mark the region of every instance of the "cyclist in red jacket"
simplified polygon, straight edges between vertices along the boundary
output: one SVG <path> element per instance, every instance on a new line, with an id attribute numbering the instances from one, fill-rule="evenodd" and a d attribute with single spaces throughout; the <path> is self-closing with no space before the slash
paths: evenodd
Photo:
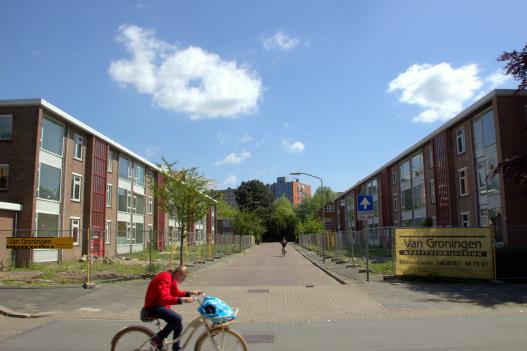
<path id="1" fill-rule="evenodd" d="M 160 350 L 167 350 L 163 340 L 173 331 L 173 339 L 179 337 L 182 331 L 182 317 L 177 313 L 170 309 L 170 305 L 194 302 L 190 295 L 198 295 L 202 293 L 198 290 L 192 291 L 183 291 L 178 288 L 178 284 L 184 281 L 188 275 L 188 268 L 185 266 L 178 266 L 177 268 L 159 273 L 150 282 L 146 293 L 144 307 L 150 317 L 163 319 L 167 324 L 152 340 L 152 344 Z M 173 344 L 173 351 L 180 351 L 179 341 Z"/>

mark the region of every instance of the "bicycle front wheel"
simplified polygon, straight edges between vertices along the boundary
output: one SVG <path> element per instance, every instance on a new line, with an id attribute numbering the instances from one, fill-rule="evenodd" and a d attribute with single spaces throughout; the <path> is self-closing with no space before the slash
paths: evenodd
<path id="1" fill-rule="evenodd" d="M 200 335 L 195 345 L 195 351 L 247 351 L 248 349 L 247 345 L 242 336 L 235 331 L 228 328 L 223 328 L 219 327 L 210 331 L 209 333 L 206 331 Z"/>
<path id="2" fill-rule="evenodd" d="M 142 326 L 130 326 L 120 331 L 116 334 L 112 340 L 111 347 L 111 351 L 150 351 L 154 350 L 150 342 L 151 338 L 155 335 L 154 332 L 147 328 Z"/>

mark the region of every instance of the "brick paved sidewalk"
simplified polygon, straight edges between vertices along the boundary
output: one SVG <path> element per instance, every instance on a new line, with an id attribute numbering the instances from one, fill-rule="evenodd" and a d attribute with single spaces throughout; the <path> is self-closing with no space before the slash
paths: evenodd
<path id="1" fill-rule="evenodd" d="M 359 288 L 389 311 L 393 312 L 424 313 L 435 311 L 449 311 L 454 314 L 469 312 L 491 312 L 504 311 L 527 313 L 527 284 L 492 285 L 487 283 L 454 283 L 394 280 L 383 281 L 383 275 L 370 273 L 370 282 L 366 282 L 366 273 L 359 273 L 359 267 L 350 267 L 345 264 L 338 264 L 331 260 L 322 263 L 322 257 L 312 251 L 307 250 L 298 245 L 293 245 L 297 250 L 314 264 L 345 284 L 352 285 Z"/>

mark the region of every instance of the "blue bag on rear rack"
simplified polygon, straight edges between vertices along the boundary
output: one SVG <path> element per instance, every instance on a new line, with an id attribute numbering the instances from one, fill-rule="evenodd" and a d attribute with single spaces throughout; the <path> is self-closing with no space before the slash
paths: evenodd
<path id="1" fill-rule="evenodd" d="M 219 324 L 227 322 L 236 318 L 236 315 L 232 308 L 226 304 L 220 299 L 213 296 L 206 296 L 203 300 L 201 304 L 198 308 L 198 312 L 203 316 L 209 319 L 214 323 Z"/>

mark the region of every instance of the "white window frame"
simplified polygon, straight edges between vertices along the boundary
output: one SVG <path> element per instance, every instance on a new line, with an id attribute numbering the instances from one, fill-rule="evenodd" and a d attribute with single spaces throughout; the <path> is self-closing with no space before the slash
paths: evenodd
<path id="1" fill-rule="evenodd" d="M 398 211 L 398 193 L 396 192 L 392 194 L 392 199 L 393 211 Z"/>
<path id="2" fill-rule="evenodd" d="M 107 170 L 109 173 L 113 173 L 113 153 L 110 149 L 108 152 L 108 159 Z"/>
<path id="3" fill-rule="evenodd" d="M 0 164 L 0 168 L 8 169 L 7 170 L 7 174 L 6 187 L 4 188 L 0 188 L 0 191 L 7 191 L 9 188 L 9 164 Z"/>
<path id="4" fill-rule="evenodd" d="M 110 243 L 111 245 L 111 227 L 112 221 L 110 220 L 106 220 L 105 229 L 105 244 L 109 245 Z"/>
<path id="5" fill-rule="evenodd" d="M 395 169 L 392 169 L 392 185 L 396 185 L 397 183 L 397 174 Z"/>
<path id="6" fill-rule="evenodd" d="M 9 137 L 2 138 L 0 134 L 0 141 L 3 141 L 12 140 L 13 128 L 13 115 L 11 114 L 6 114 L 4 115 L 0 115 L 0 119 L 6 118 L 7 119 L 9 118 L 11 121 L 11 130 L 9 136 Z"/>
<path id="7" fill-rule="evenodd" d="M 45 152 L 58 156 L 62 158 L 64 155 L 64 132 L 66 127 L 65 127 L 64 123 L 60 122 L 57 120 L 47 115 L 44 115 L 42 120 L 42 124 L 40 128 L 41 132 L 40 141 L 40 149 L 44 151 Z M 42 147 L 44 134 L 44 119 L 46 119 L 51 122 L 60 125 L 62 128 L 62 141 L 61 154 L 58 154 L 52 151 L 46 149 Z"/>
<path id="8" fill-rule="evenodd" d="M 148 213 L 150 216 L 153 212 L 153 198 L 149 196 L 148 199 Z"/>
<path id="9" fill-rule="evenodd" d="M 77 241 L 74 240 L 73 243 L 74 246 L 80 246 L 81 236 L 80 217 L 70 217 L 70 233 L 72 238 L 75 239 L 74 235 L 73 235 L 75 227 L 77 229 L 78 233 L 77 237 Z M 77 224 L 74 224 L 74 222 L 77 222 Z"/>
<path id="10" fill-rule="evenodd" d="M 71 197 L 71 201 L 78 202 L 82 201 L 81 200 L 82 192 L 82 175 L 76 173 L 72 173 L 72 180 Z M 75 186 L 78 185 L 79 189 L 79 198 L 75 198 Z M 76 177 L 79 180 L 77 181 L 76 182 Z"/>
<path id="11" fill-rule="evenodd" d="M 468 196 L 470 193 L 468 188 L 467 167 L 462 167 L 464 168 L 458 169 L 458 182 L 460 197 Z M 464 193 L 462 190 L 462 184 L 464 185 L 465 191 Z M 461 175 L 461 173 L 464 173 L 464 176 Z"/>
<path id="12" fill-rule="evenodd" d="M 470 228 L 471 226 L 471 219 L 470 212 L 461 212 L 460 215 L 461 223 L 461 227 L 466 228 Z M 466 219 L 464 218 L 465 216 L 466 218 Z"/>
<path id="13" fill-rule="evenodd" d="M 429 181 L 429 185 L 430 195 L 431 203 L 434 204 L 436 203 L 435 183 L 435 179 L 430 179 Z"/>
<path id="14" fill-rule="evenodd" d="M 81 135 L 77 134 L 74 134 L 74 153 L 73 158 L 77 160 L 82 161 L 83 159 L 83 149 L 82 147 L 84 143 L 84 139 Z M 80 152 L 80 156 L 78 156 L 78 151 Z"/>
<path id="15" fill-rule="evenodd" d="M 107 208 L 111 208 L 112 207 L 113 197 L 113 185 L 108 183 L 107 185 L 106 194 L 106 206 Z"/>
<path id="16" fill-rule="evenodd" d="M 464 125 L 456 130 L 456 147 L 457 155 L 460 155 L 466 152 L 466 147 L 465 130 Z M 460 148 L 461 145 L 461 150 Z"/>

